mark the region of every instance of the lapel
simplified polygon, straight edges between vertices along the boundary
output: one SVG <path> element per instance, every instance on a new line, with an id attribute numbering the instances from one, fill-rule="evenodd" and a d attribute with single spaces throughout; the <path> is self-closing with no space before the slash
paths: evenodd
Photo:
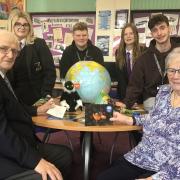
<path id="1" fill-rule="evenodd" d="M 33 52 L 33 45 L 29 44 L 31 45 L 26 45 L 25 51 L 26 63 L 29 77 L 31 77 L 31 64 Z"/>
<path id="2" fill-rule="evenodd" d="M 15 98 L 17 102 L 17 100 L 9 88 L 8 88 L 6 83 L 4 79 L 3 79 L 1 75 L 0 76 L 0 86 L 3 87 L 1 88 L 5 90 L 4 91 L 7 95 L 8 96 L 13 97 L 14 100 Z"/>
<path id="3" fill-rule="evenodd" d="M 128 75 L 126 62 L 123 67 L 123 70 L 124 76 L 128 82 Z"/>

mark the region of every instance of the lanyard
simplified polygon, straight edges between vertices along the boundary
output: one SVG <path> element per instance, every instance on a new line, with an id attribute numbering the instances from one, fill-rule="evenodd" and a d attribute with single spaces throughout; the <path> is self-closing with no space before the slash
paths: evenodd
<path id="1" fill-rule="evenodd" d="M 78 51 L 76 51 L 77 56 L 79 61 L 86 60 L 87 60 L 88 55 L 88 51 L 87 49 L 84 57 L 82 60 L 81 58 Z"/>
<path id="2" fill-rule="evenodd" d="M 161 68 L 158 60 L 156 54 L 154 54 L 155 61 L 159 72 L 161 76 L 161 84 L 163 84 L 164 78 L 166 74 L 166 72 L 164 70 L 163 72 Z"/>

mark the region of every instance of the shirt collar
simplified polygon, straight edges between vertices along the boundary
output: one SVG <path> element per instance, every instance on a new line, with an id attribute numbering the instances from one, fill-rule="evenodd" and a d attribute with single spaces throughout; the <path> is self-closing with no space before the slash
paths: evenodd
<path id="1" fill-rule="evenodd" d="M 129 52 L 131 56 L 132 53 L 132 50 L 127 50 L 126 48 L 126 53 Z"/>
<path id="2" fill-rule="evenodd" d="M 21 48 L 20 46 L 21 50 L 26 44 L 26 39 L 23 39 L 19 42 L 21 43 Z"/>

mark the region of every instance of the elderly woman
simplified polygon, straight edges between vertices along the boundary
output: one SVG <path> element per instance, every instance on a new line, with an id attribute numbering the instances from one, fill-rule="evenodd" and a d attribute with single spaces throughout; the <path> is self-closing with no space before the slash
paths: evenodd
<path id="1" fill-rule="evenodd" d="M 180 48 L 176 48 L 166 57 L 166 70 L 169 81 L 169 85 L 163 85 L 160 89 L 156 97 L 156 102 L 153 109 L 149 113 L 149 114 L 132 117 L 128 117 L 117 112 L 115 112 L 113 117 L 111 120 L 130 125 L 138 125 L 143 126 L 143 135 L 142 140 L 136 147 L 112 164 L 112 166 L 104 172 L 99 175 L 97 179 L 100 180 L 130 180 L 134 179 L 157 180 L 180 180 Z"/>
<path id="2" fill-rule="evenodd" d="M 17 10 L 10 13 L 8 21 L 8 30 L 14 33 L 17 38 L 19 42 L 21 47 L 21 51 L 19 55 L 16 59 L 15 63 L 12 70 L 8 73 L 8 77 L 10 80 L 14 90 L 18 98 L 22 100 L 25 104 L 29 105 L 33 105 L 37 101 L 42 98 L 49 97 L 52 95 L 52 90 L 54 86 L 56 77 L 56 73 L 52 55 L 44 39 L 34 37 L 33 26 L 29 14 Z"/>

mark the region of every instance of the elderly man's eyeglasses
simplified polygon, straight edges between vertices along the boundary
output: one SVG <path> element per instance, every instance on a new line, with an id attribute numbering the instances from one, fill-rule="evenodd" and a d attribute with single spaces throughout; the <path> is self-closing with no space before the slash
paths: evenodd
<path id="1" fill-rule="evenodd" d="M 167 74 L 171 75 L 175 75 L 176 73 L 177 72 L 180 76 L 180 69 L 168 68 L 166 70 Z"/>
<path id="2" fill-rule="evenodd" d="M 13 55 L 14 56 L 18 56 L 19 52 L 19 50 L 10 48 L 5 46 L 6 47 L 1 47 L 0 45 L 0 53 L 6 55 L 11 51 Z"/>
<path id="3" fill-rule="evenodd" d="M 29 23 L 26 23 L 22 24 L 18 22 L 17 22 L 13 25 L 18 28 L 22 28 L 22 27 L 26 29 L 30 28 L 29 27 Z"/>

